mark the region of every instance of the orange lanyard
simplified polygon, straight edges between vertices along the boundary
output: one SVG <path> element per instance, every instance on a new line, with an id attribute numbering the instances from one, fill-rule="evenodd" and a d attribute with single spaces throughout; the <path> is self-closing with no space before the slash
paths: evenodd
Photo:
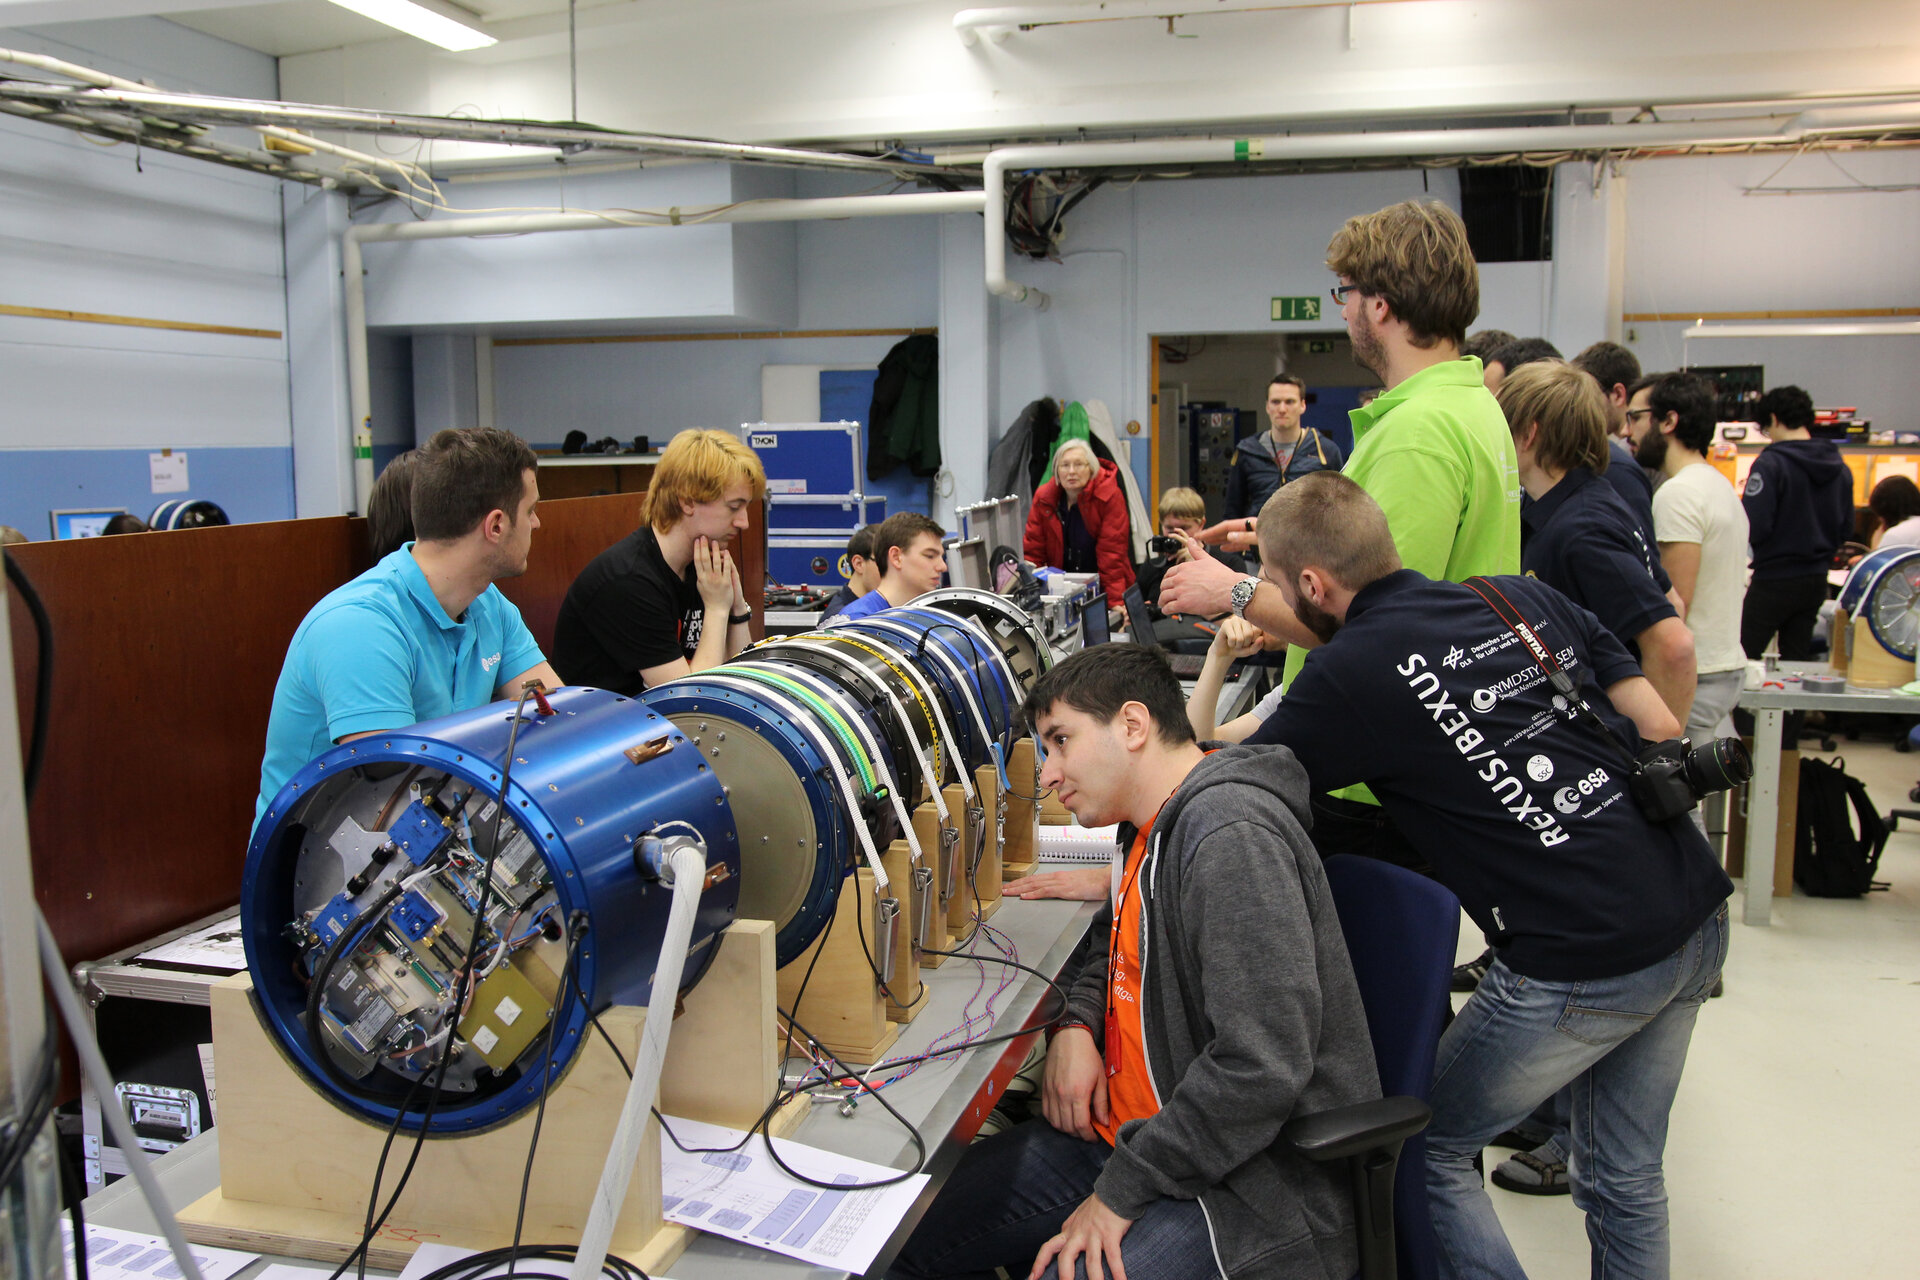
<path id="1" fill-rule="evenodd" d="M 1149 857 L 1149 850 L 1143 845 L 1140 857 L 1130 878 L 1124 880 L 1116 903 L 1110 937 L 1107 1015 L 1105 1022 L 1105 1047 L 1104 1056 L 1108 1077 L 1117 1074 L 1120 1056 L 1120 1032 L 1118 1026 L 1118 1004 L 1115 993 L 1120 977 L 1120 964 L 1121 924 L 1128 895 L 1137 882 Z"/>

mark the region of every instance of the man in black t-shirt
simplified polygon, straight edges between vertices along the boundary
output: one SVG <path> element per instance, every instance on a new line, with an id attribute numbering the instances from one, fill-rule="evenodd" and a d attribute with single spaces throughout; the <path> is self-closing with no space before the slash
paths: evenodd
<path id="1" fill-rule="evenodd" d="M 1539 641 L 1544 661 L 1469 586 L 1433 581 L 1402 567 L 1380 508 L 1358 485 L 1336 474 L 1314 474 L 1280 490 L 1260 515 L 1264 576 L 1319 641 L 1276 712 L 1247 741 L 1284 743 L 1294 751 L 1317 791 L 1364 782 L 1495 946 L 1495 961 L 1438 1046 L 1426 1178 L 1444 1275 L 1523 1275 L 1473 1164 L 1481 1149 L 1566 1084 L 1574 1093 L 1571 1175 L 1575 1202 L 1586 1212 L 1597 1271 L 1649 1277 L 1668 1273 L 1667 1211 L 1662 1167 L 1667 1121 L 1696 1017 L 1725 961 L 1729 881 L 1691 821 L 1649 821 L 1626 788 L 1640 738 L 1672 738 L 1680 725 L 1618 641 L 1590 614 L 1530 577 L 1486 578 Z M 1607 730 L 1577 719 L 1541 669 L 1549 664 L 1568 672 Z"/>
<path id="2" fill-rule="evenodd" d="M 571 585 L 556 619 L 553 664 L 564 681 L 634 696 L 643 689 L 718 665 L 741 651 L 749 641 L 750 610 L 726 542 L 747 525 L 750 505 L 765 492 L 764 470 L 753 450 L 726 432 L 690 429 L 675 436 L 663 453 L 648 487 L 647 525 L 595 557 Z"/>

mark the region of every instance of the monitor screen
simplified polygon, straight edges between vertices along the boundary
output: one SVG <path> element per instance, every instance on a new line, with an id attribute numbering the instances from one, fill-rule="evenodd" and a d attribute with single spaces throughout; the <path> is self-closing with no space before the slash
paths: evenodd
<path id="1" fill-rule="evenodd" d="M 125 508 L 80 509 L 50 511 L 50 519 L 53 539 L 64 540 L 101 536 L 112 517 L 126 512 Z"/>
<path id="2" fill-rule="evenodd" d="M 1136 582 L 1128 586 L 1123 593 L 1123 600 L 1128 619 L 1128 626 L 1132 643 L 1155 648 L 1156 643 L 1153 623 L 1141 589 Z"/>
<path id="3" fill-rule="evenodd" d="M 1103 598 L 1089 602 L 1081 611 L 1081 638 L 1083 649 L 1109 643 L 1111 637 L 1110 633 L 1108 612 Z"/>

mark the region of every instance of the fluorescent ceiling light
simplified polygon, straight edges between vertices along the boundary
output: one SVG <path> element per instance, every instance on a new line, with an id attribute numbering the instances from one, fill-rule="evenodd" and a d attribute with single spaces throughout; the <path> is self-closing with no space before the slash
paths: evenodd
<path id="1" fill-rule="evenodd" d="M 465 51 L 495 45 L 497 40 L 476 27 L 477 16 L 442 0 L 332 0 L 342 7 L 450 51 Z"/>

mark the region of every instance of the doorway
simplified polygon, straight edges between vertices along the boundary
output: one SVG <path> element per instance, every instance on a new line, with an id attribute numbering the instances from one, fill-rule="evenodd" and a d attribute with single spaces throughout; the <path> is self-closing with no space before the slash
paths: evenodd
<path id="1" fill-rule="evenodd" d="M 1270 378 L 1283 371 L 1304 379 L 1307 389 L 1303 424 L 1322 432 L 1349 455 L 1353 444 L 1348 412 L 1358 406 L 1362 391 L 1380 386 L 1377 378 L 1353 362 L 1350 341 L 1344 330 L 1313 332 L 1156 335 L 1150 341 L 1152 378 L 1151 511 L 1164 489 L 1178 485 L 1196 489 L 1206 501 L 1209 523 L 1222 519 L 1226 476 L 1237 441 L 1269 428 L 1264 409 Z"/>

